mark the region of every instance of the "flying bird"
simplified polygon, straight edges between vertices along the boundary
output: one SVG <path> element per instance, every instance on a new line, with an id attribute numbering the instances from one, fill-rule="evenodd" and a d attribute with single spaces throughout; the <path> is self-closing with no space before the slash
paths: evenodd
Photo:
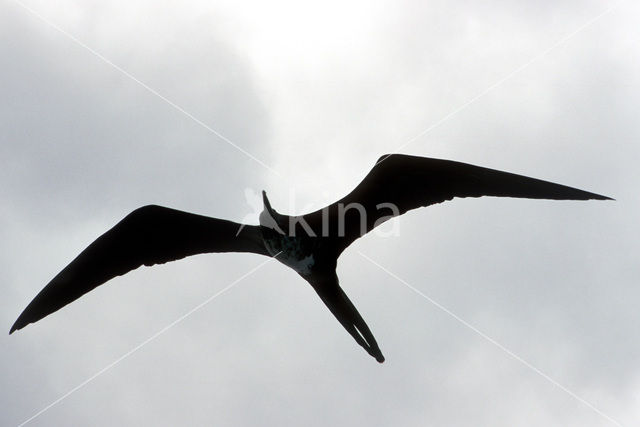
<path id="1" fill-rule="evenodd" d="M 614 200 L 608 197 L 566 186 L 520 175 L 453 161 L 397 154 L 383 155 L 362 181 L 346 196 L 325 208 L 300 216 L 288 216 L 275 212 L 263 190 L 264 209 L 260 216 L 260 225 L 250 225 L 194 214 L 156 205 L 149 205 L 136 209 L 92 243 L 46 285 L 23 311 L 10 329 L 10 334 L 56 311 L 112 278 L 125 274 L 143 265 L 151 266 L 202 253 L 229 252 L 247 252 L 273 257 L 294 270 L 311 285 L 323 302 L 356 342 L 381 364 L 385 359 L 370 329 L 340 286 L 336 272 L 337 258 L 351 243 L 385 221 L 413 209 L 432 205 L 456 198 L 485 196 L 565 200 Z"/>

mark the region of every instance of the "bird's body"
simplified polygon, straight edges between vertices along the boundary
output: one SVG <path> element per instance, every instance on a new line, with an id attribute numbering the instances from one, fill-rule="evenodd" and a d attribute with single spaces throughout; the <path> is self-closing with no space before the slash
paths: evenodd
<path id="1" fill-rule="evenodd" d="M 279 261 L 291 268 L 301 275 L 309 275 L 316 266 L 315 261 L 314 253 L 317 249 L 317 242 L 312 238 L 304 238 L 300 236 L 291 236 L 284 234 L 280 234 L 274 230 L 261 226 L 262 233 L 265 247 L 271 256 L 276 256 Z"/>
<path id="2" fill-rule="evenodd" d="M 273 257 L 294 270 L 309 283 L 341 324 L 364 349 L 381 363 L 384 358 L 369 328 L 339 285 L 336 269 L 338 257 L 352 242 L 385 221 L 413 209 L 438 203 L 458 197 L 490 196 L 564 200 L 610 199 L 604 196 L 549 182 L 514 174 L 452 161 L 394 154 L 382 156 L 371 171 L 353 191 L 338 201 L 320 210 L 296 217 L 282 215 L 274 210 L 263 191 L 264 208 L 259 226 L 247 225 L 152 205 L 137 209 L 87 247 L 83 252 L 49 282 L 20 315 L 10 330 L 11 333 L 54 312 L 98 286 L 117 276 L 122 275 L 140 266 L 162 263 L 201 253 L 218 252 L 249 252 Z"/>

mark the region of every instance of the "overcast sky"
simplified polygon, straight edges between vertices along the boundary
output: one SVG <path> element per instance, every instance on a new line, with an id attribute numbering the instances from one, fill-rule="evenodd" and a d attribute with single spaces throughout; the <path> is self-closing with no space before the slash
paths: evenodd
<path id="1" fill-rule="evenodd" d="M 607 1 L 533 2 L 400 1 L 320 2 L 117 1 L 105 2 L 8 0 L 0 3 L 0 171 L 1 319 L 6 331 L 37 292 L 87 245 L 132 210 L 149 202 L 236 221 L 254 217 L 250 194 L 266 189 L 276 210 L 291 214 L 322 207 L 351 191 L 383 153 L 394 152 L 453 159 L 562 183 L 616 198 L 615 202 L 559 202 L 488 198 L 455 201 L 406 214 L 396 223 L 398 236 L 367 235 L 344 253 L 337 268 L 343 287 L 371 328 L 388 361 L 380 365 L 356 345 L 304 281 L 275 261 L 267 263 L 226 292 L 32 420 L 28 425 L 195 425 L 604 426 L 640 424 L 640 271 L 639 128 L 640 94 L 640 5 L 623 1 L 609 11 Z M 0 333 L 0 425 L 19 425 L 266 259 L 252 254 L 202 255 L 154 268 L 143 268 L 114 280 L 53 315 L 10 336 Z M 476 332 L 363 257 L 369 258 L 470 324 Z"/>

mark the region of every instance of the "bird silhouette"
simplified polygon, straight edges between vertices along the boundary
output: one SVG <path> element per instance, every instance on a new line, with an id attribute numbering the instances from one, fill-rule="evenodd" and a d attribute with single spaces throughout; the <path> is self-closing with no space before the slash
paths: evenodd
<path id="1" fill-rule="evenodd" d="M 455 198 L 487 196 L 563 200 L 614 200 L 608 197 L 558 184 L 510 173 L 453 161 L 395 154 L 381 156 L 372 169 L 354 190 L 338 201 L 317 211 L 298 216 L 281 215 L 272 208 L 263 190 L 264 209 L 260 216 L 260 225 L 241 224 L 154 205 L 138 208 L 93 242 L 43 288 L 20 315 L 10 330 L 10 334 L 56 311 L 107 281 L 144 265 L 151 266 L 202 253 L 229 252 L 247 252 L 273 257 L 293 269 L 311 285 L 324 303 L 356 342 L 381 364 L 384 357 L 370 329 L 340 286 L 336 272 L 337 258 L 351 243 L 385 221 L 413 209 L 443 202 Z"/>

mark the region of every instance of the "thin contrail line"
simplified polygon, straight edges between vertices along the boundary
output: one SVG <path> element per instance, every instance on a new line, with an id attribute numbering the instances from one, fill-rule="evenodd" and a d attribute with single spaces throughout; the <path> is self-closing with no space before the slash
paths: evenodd
<path id="1" fill-rule="evenodd" d="M 584 30 L 609 13 L 623 1 L 614 4 L 594 17 L 588 20 L 571 33 L 565 36 L 549 47 L 512 71 L 464 103 L 459 106 L 419 133 L 398 147 L 395 151 L 401 150 L 412 143 L 416 140 L 425 135 L 451 118 L 475 102 L 506 82 L 527 68 L 532 64 L 547 55 L 554 50 L 571 39 Z"/>
<path id="2" fill-rule="evenodd" d="M 128 72 L 71 34 L 26 5 L 19 0 L 10 0 L 36 17 L 47 25 L 64 35 L 124 75 L 138 84 L 151 93 L 164 101 L 172 107 L 186 116 L 219 138 L 279 177 L 281 177 L 280 173 L 223 135 L 175 103 Z"/>
<path id="3" fill-rule="evenodd" d="M 280 254 L 280 252 L 269 259 L 263 262 L 238 278 L 231 283 L 202 302 L 140 343 L 94 374 L 49 404 L 29 418 L 18 425 L 18 427 L 21 427 L 33 420 L 83 387 L 116 365 L 136 352 L 147 344 L 209 303 L 213 300 L 227 291 L 262 267 Z"/>
<path id="4" fill-rule="evenodd" d="M 620 423 L 608 415 L 549 376 L 536 367 L 501 344 L 442 305 L 422 292 L 363 253 L 358 251 L 361 256 L 379 268 L 386 273 L 406 286 L 411 290 L 419 295 L 443 311 L 468 328 L 475 332 L 483 338 L 488 341 L 513 358 L 544 378 L 548 381 L 568 394 L 617 426 L 623 427 Z"/>

